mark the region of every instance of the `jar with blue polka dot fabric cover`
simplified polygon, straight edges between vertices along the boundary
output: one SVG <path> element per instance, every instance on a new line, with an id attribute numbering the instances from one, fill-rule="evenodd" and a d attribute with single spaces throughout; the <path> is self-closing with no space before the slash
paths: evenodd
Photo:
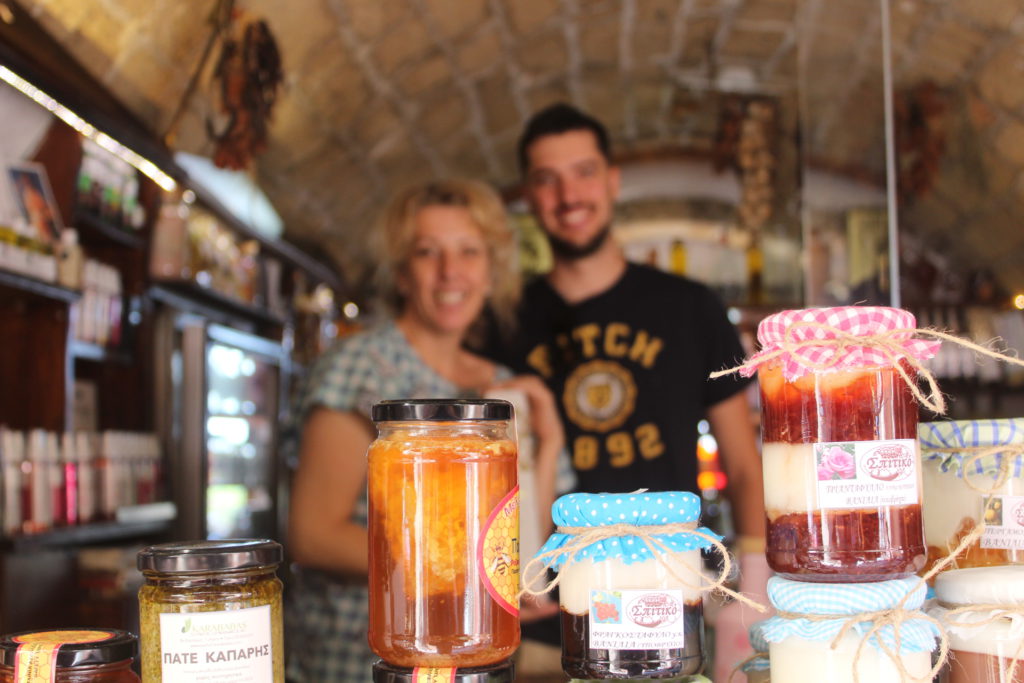
<path id="1" fill-rule="evenodd" d="M 561 614 L 562 665 L 566 674 L 575 679 L 670 679 L 698 673 L 703 665 L 702 587 L 700 551 L 720 539 L 707 529 L 697 527 L 701 500 L 690 492 L 637 492 L 624 494 L 575 493 L 558 498 L 553 507 L 553 520 L 558 528 L 537 554 L 557 573 Z"/>

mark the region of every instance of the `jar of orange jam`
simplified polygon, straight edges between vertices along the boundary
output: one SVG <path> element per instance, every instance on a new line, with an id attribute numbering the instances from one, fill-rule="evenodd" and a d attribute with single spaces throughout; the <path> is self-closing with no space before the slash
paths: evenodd
<path id="1" fill-rule="evenodd" d="M 424 400 L 385 401 L 374 405 L 371 413 L 379 434 L 368 451 L 369 521 L 369 644 L 386 663 L 402 667 L 476 668 L 504 661 L 516 650 L 520 639 L 517 593 L 519 589 L 517 451 L 510 402 L 494 400 Z"/>

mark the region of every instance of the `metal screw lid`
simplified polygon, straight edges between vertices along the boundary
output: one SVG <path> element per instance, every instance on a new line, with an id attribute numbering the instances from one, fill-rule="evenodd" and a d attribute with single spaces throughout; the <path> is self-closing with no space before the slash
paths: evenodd
<path id="1" fill-rule="evenodd" d="M 513 410 L 511 402 L 495 399 L 401 399 L 382 401 L 372 406 L 371 415 L 374 422 L 401 421 L 468 421 L 491 420 L 508 420 L 512 418 Z"/>
<path id="2" fill-rule="evenodd" d="M 56 657 L 56 667 L 63 668 L 103 665 L 134 659 L 138 649 L 138 642 L 135 635 L 126 631 L 111 629 L 81 628 L 83 629 L 49 629 L 34 631 L 24 631 L 5 635 L 0 638 L 0 665 L 14 667 L 19 646 L 29 642 L 42 642 L 60 644 Z"/>
<path id="3" fill-rule="evenodd" d="M 283 548 L 278 542 L 265 539 L 231 539 L 229 540 L 180 542 L 155 545 L 144 548 L 138 553 L 137 564 L 139 570 L 173 574 L 197 573 L 251 569 L 279 565 L 283 559 Z"/>
<path id="4" fill-rule="evenodd" d="M 513 663 L 510 659 L 493 665 L 469 668 L 457 668 L 453 679 L 454 683 L 511 683 L 515 680 Z M 413 674 L 413 669 L 395 666 L 383 661 L 379 660 L 373 664 L 372 683 L 410 683 L 415 680 Z"/>

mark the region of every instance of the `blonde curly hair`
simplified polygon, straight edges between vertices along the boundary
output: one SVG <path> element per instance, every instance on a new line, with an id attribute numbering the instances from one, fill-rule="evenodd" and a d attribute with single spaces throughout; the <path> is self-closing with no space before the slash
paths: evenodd
<path id="1" fill-rule="evenodd" d="M 518 241 L 499 196 L 487 183 L 463 178 L 450 178 L 415 184 L 396 193 L 380 215 L 376 228 L 378 255 L 377 286 L 383 300 L 397 316 L 406 302 L 398 290 L 397 276 L 408 267 L 415 234 L 415 223 L 418 212 L 427 206 L 452 206 L 465 208 L 474 224 L 481 230 L 487 247 L 491 284 L 487 303 L 500 329 L 505 333 L 513 331 L 521 290 L 521 276 L 518 263 Z M 471 330 L 471 336 L 478 336 L 484 323 L 482 314 Z"/>

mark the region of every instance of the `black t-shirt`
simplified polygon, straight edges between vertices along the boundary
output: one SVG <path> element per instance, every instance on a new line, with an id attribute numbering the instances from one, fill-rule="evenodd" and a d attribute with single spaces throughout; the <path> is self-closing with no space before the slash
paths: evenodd
<path id="1" fill-rule="evenodd" d="M 645 266 L 630 264 L 621 279 L 607 291 L 574 305 L 567 304 L 543 278 L 531 284 L 524 293 L 517 340 L 491 349 L 491 355 L 518 370 L 539 373 L 554 393 L 566 427 L 567 445 L 578 479 L 577 490 L 589 492 L 627 492 L 639 489 L 696 491 L 697 424 L 710 407 L 740 391 L 748 382 L 729 376 L 711 381 L 708 373 L 740 363 L 745 354 L 718 298 L 702 284 Z"/>

